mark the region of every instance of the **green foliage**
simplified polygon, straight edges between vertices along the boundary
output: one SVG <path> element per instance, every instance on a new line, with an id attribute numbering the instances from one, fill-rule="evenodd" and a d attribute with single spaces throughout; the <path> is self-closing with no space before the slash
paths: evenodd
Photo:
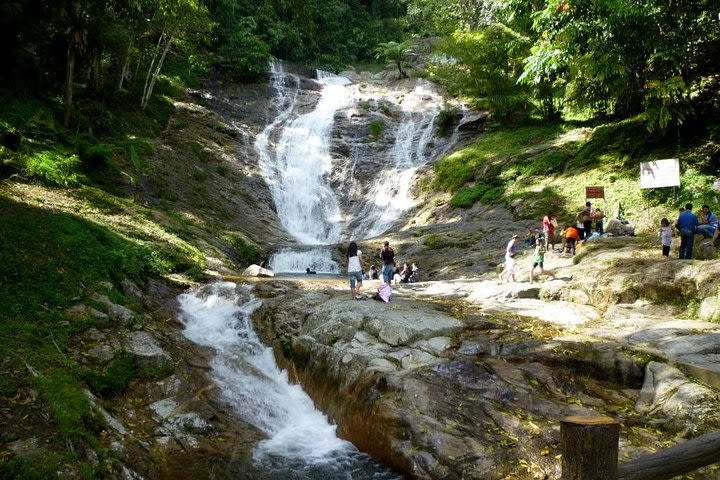
<path id="1" fill-rule="evenodd" d="M 227 33 L 223 43 L 218 49 L 219 63 L 232 73 L 242 77 L 258 75 L 265 72 L 270 55 L 270 49 L 268 44 L 260 37 L 256 20 L 250 16 L 237 19 L 232 30 Z"/>
<path id="2" fill-rule="evenodd" d="M 35 457 L 28 459 L 17 457 L 9 457 L 0 459 L 0 478 L 18 480 L 45 480 L 57 478 L 57 472 L 60 466 L 60 459 L 55 455 L 50 455 L 46 453 L 40 458 Z"/>
<path id="3" fill-rule="evenodd" d="M 689 90 L 680 76 L 676 76 L 663 81 L 655 80 L 649 81 L 646 86 L 647 90 L 646 98 L 645 115 L 648 130 L 651 132 L 658 130 L 664 131 L 670 124 L 681 125 L 685 119 L 691 112 L 692 108 L 689 99 Z"/>
<path id="4" fill-rule="evenodd" d="M 107 144 L 99 143 L 91 143 L 87 141 L 81 141 L 78 146 L 78 153 L 80 161 L 85 169 L 90 170 L 98 170 L 108 167 L 112 162 L 112 146 Z"/>
<path id="5" fill-rule="evenodd" d="M 259 261 L 265 253 L 263 249 L 254 242 L 238 232 L 229 232 L 221 237 L 224 241 L 231 245 L 235 253 L 240 258 L 238 259 L 240 264 L 249 264 L 258 263 Z"/>
<path id="6" fill-rule="evenodd" d="M 93 417 L 88 400 L 83 391 L 82 385 L 65 370 L 53 370 L 38 378 L 38 384 L 43 394 L 45 401 L 49 407 L 61 435 L 70 438 L 83 436 L 87 426 L 96 421 Z"/>
<path id="7" fill-rule="evenodd" d="M 711 66 L 707 61 L 707 54 L 720 52 L 720 31 L 712 17 L 717 15 L 709 0 L 677 4 L 656 0 L 612 0 L 601 2 L 554 0 L 542 3 L 534 3 L 523 0 L 510 0 L 510 20 L 532 38 L 533 48 L 525 60 L 525 69 L 521 80 L 536 87 L 544 86 L 545 93 L 580 107 L 590 106 L 598 114 L 634 115 L 646 110 L 649 130 L 663 129 L 670 123 L 681 123 L 690 111 L 683 82 L 704 76 L 710 71 L 717 73 L 717 65 Z M 543 91 L 537 90 L 534 95 L 543 102 Z"/>
<path id="8" fill-rule="evenodd" d="M 383 128 L 383 124 L 380 120 L 375 120 L 369 124 L 370 136 L 373 140 L 377 140 L 380 136 Z"/>
<path id="9" fill-rule="evenodd" d="M 59 151 L 46 150 L 37 152 L 24 158 L 23 172 L 27 177 L 38 180 L 49 185 L 60 186 L 66 187 L 76 185 L 81 181 L 81 177 L 78 171 L 80 161 L 76 155 L 72 155 L 68 156 L 65 152 Z"/>
<path id="10" fill-rule="evenodd" d="M 104 371 L 100 372 L 92 370 L 86 370 L 83 374 L 84 379 L 93 392 L 102 397 L 112 397 L 123 393 L 127 388 L 132 380 L 138 373 L 135 365 L 134 358 L 130 353 L 123 351 L 112 361 Z"/>
<path id="11" fill-rule="evenodd" d="M 435 124 L 439 132 L 444 135 L 448 132 L 450 128 L 456 121 L 458 117 L 458 112 L 456 108 L 449 104 L 445 104 L 438 113 L 436 117 Z"/>
<path id="12" fill-rule="evenodd" d="M 517 83 L 522 71 L 522 60 L 529 48 L 528 40 L 506 26 L 499 24 L 494 24 L 475 31 L 458 30 L 437 47 L 438 56 L 427 68 L 430 77 L 446 86 L 451 93 L 466 97 L 478 108 L 491 110 L 496 118 L 503 122 L 517 121 L 526 117 L 531 107 L 530 91 L 524 86 Z"/>
<path id="13" fill-rule="evenodd" d="M 391 67 L 397 68 L 401 78 L 407 78 L 408 76 L 403 68 L 410 68 L 409 55 L 412 53 L 410 41 L 401 42 L 391 41 L 390 42 L 380 43 L 375 50 L 375 57 L 379 60 L 384 60 L 388 62 L 388 66 Z"/>
<path id="14" fill-rule="evenodd" d="M 430 234 L 424 240 L 423 244 L 430 249 L 439 249 L 444 248 L 448 246 L 440 235 L 436 234 Z"/>

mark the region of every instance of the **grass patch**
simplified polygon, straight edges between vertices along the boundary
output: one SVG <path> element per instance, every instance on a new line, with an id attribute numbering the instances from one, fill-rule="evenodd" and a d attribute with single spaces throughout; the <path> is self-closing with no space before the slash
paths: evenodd
<path id="1" fill-rule="evenodd" d="M 105 398 L 114 396 L 124 393 L 131 381 L 138 373 L 135 364 L 133 356 L 127 352 L 121 352 L 108 366 L 104 371 L 86 370 L 82 375 L 85 381 L 94 393 Z"/>
<path id="2" fill-rule="evenodd" d="M 711 184 L 717 176 L 717 168 L 709 169 L 706 159 L 719 153 L 702 136 L 678 138 L 653 135 L 647 132 L 643 119 L 634 118 L 591 128 L 574 122 L 552 124 L 530 123 L 517 128 L 490 131 L 480 137 L 475 143 L 444 158 L 434 168 L 436 175 L 429 188 L 454 193 L 451 205 L 458 208 L 469 208 L 477 202 L 488 204 L 503 204 L 512 208 L 516 216 L 522 218 L 540 218 L 548 209 L 554 212 L 564 221 L 571 221 L 585 202 L 585 185 L 605 185 L 606 199 L 599 206 L 606 209 L 608 218 L 621 208 L 627 218 L 641 220 L 637 231 L 647 231 L 656 227 L 654 217 L 676 217 L 676 206 L 686 202 L 716 204 L 718 197 Z M 683 169 L 681 187 L 674 189 L 639 189 L 639 163 L 661 158 L 679 158 Z"/>

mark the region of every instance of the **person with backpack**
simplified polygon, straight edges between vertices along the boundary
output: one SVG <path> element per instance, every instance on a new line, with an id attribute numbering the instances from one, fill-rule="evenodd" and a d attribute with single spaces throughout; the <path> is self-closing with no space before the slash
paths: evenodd
<path id="1" fill-rule="evenodd" d="M 381 272 L 382 272 L 383 281 L 388 284 L 390 284 L 393 278 L 394 270 L 394 250 L 389 246 L 389 242 L 385 241 L 379 255 L 383 263 Z"/>

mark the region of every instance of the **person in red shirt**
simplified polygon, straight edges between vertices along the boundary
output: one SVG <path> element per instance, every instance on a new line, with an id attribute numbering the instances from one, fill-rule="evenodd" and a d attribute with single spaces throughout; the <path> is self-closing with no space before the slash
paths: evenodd
<path id="1" fill-rule="evenodd" d="M 552 212 L 548 211 L 542 221 L 543 229 L 543 234 L 545 238 L 545 246 L 547 252 L 552 252 L 554 247 L 555 240 L 554 235 L 555 228 L 557 224 L 555 217 Z"/>
<path id="2" fill-rule="evenodd" d="M 576 245 L 579 238 L 579 232 L 576 227 L 569 224 L 567 224 L 561 233 L 563 240 L 564 245 L 565 245 L 563 250 L 572 255 L 574 255 L 576 250 Z"/>

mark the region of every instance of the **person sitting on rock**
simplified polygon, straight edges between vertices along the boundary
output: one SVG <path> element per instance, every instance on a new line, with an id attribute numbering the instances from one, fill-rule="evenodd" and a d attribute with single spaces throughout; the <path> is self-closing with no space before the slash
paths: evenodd
<path id="1" fill-rule="evenodd" d="M 392 278 L 393 284 L 397 285 L 401 280 L 401 271 L 399 267 L 395 266 Z"/>
<path id="2" fill-rule="evenodd" d="M 308 267 L 307 269 L 306 267 L 306 274 L 316 274 L 317 272 L 312 270 Z"/>
<path id="3" fill-rule="evenodd" d="M 400 273 L 400 283 L 409 283 L 412 273 L 411 269 L 407 263 L 405 263 L 404 262 L 402 271 Z"/>
<path id="4" fill-rule="evenodd" d="M 370 268 L 368 274 L 369 279 L 374 280 L 379 279 L 379 274 L 377 269 L 375 265 L 374 264 L 370 266 Z"/>
<path id="5" fill-rule="evenodd" d="M 412 270 L 411 268 L 412 273 L 410 279 L 410 283 L 414 283 L 419 281 L 419 268 L 416 263 L 412 263 Z"/>
<path id="6" fill-rule="evenodd" d="M 708 205 L 703 205 L 699 217 L 700 224 L 697 228 L 697 232 L 702 234 L 706 238 L 711 238 L 715 237 L 718 229 L 718 218 L 710 209 Z"/>

